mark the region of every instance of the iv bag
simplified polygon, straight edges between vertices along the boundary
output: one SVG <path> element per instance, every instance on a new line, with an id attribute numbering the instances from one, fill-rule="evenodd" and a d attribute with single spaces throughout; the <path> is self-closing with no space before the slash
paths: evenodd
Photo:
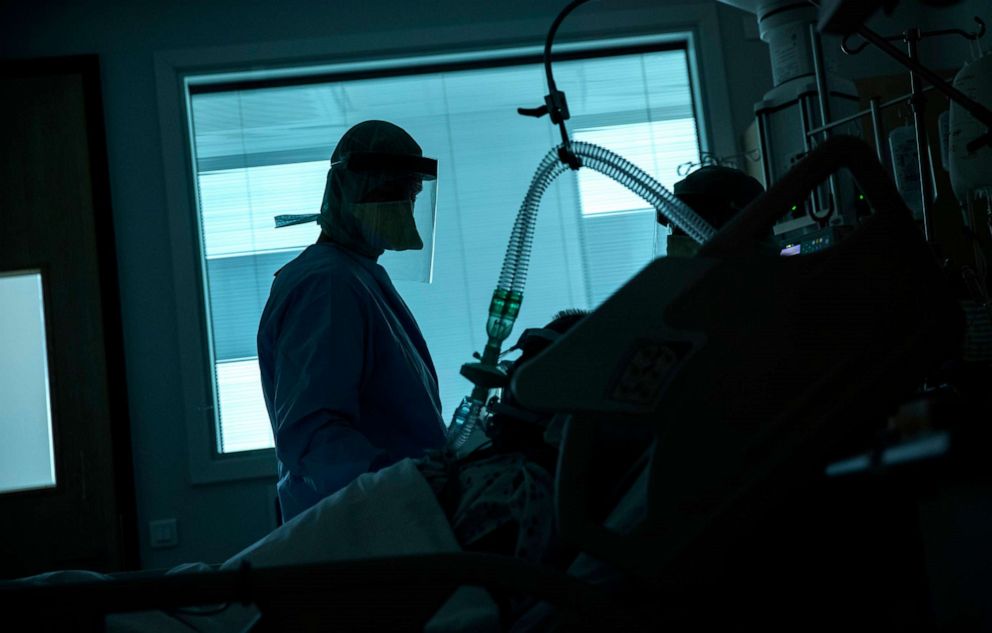
<path id="1" fill-rule="evenodd" d="M 960 203 L 965 204 L 972 192 L 992 190 L 992 147 L 986 145 L 969 154 L 967 146 L 971 141 L 989 132 L 987 128 L 959 105 L 952 101 L 950 107 L 949 172 L 953 190 Z M 992 53 L 988 53 L 974 61 L 966 64 L 955 77 L 953 85 L 964 94 L 986 107 L 992 108 Z"/>
<path id="2" fill-rule="evenodd" d="M 889 135 L 890 152 L 892 159 L 893 174 L 897 189 L 912 212 L 915 219 L 922 220 L 923 216 L 923 198 L 916 138 L 915 127 L 911 125 L 894 128 Z M 930 153 L 931 183 L 936 183 L 932 173 L 933 160 Z M 931 201 L 937 192 L 931 190 Z M 929 143 L 926 148 L 929 154 Z"/>

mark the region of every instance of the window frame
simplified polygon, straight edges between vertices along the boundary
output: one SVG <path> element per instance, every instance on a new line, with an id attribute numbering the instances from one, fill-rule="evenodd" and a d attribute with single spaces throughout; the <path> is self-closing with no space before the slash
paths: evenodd
<path id="1" fill-rule="evenodd" d="M 54 379 L 52 370 L 53 360 L 53 352 L 51 342 L 51 325 L 50 266 L 46 265 L 7 269 L 0 269 L 0 283 L 6 278 L 22 278 L 37 275 L 39 289 L 42 343 L 44 347 L 43 354 L 45 383 L 45 392 L 47 411 L 48 454 L 52 483 L 30 485 L 4 490 L 0 484 L 0 497 L 11 498 L 22 496 L 56 494 L 65 489 L 63 465 L 59 457 L 58 417 L 52 394 Z"/>
<path id="2" fill-rule="evenodd" d="M 273 448 L 225 454 L 218 452 L 212 350 L 205 292 L 205 267 L 203 261 L 192 145 L 191 92 L 224 82 L 291 81 L 299 84 L 301 74 L 323 82 L 329 77 L 391 76 L 526 63 L 541 58 L 543 36 L 511 44 L 503 41 L 450 41 L 414 32 L 411 41 L 436 41 L 434 52 L 402 47 L 403 37 L 391 38 L 394 43 L 368 53 L 369 39 L 361 35 L 331 38 L 332 42 L 284 42 L 277 44 L 160 52 L 154 55 L 166 193 L 169 215 L 183 394 L 184 426 L 187 435 L 189 475 L 194 485 L 277 476 Z M 555 46 L 556 57 L 598 58 L 622 45 L 625 52 L 636 53 L 636 47 L 685 46 L 700 151 L 728 155 L 736 153 L 719 26 L 714 6 L 679 6 L 679 20 L 668 20 L 657 11 L 637 10 L 606 16 L 589 15 L 572 23 L 569 38 L 561 37 Z M 542 27 L 530 20 L 516 32 L 542 33 Z M 456 53 L 435 54 L 439 48 Z"/>

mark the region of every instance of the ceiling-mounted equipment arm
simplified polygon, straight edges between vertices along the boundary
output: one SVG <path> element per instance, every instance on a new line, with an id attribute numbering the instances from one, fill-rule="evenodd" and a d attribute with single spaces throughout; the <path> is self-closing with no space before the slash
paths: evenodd
<path id="1" fill-rule="evenodd" d="M 544 63 L 548 89 L 548 93 L 545 97 L 545 104 L 534 108 L 518 108 L 519 114 L 538 118 L 549 114 L 552 123 L 558 126 L 561 134 L 562 144 L 558 151 L 559 159 L 573 170 L 579 169 L 582 164 L 580 159 L 571 150 L 571 144 L 565 123 L 570 117 L 565 93 L 557 89 L 552 70 L 551 61 L 551 48 L 558 29 L 566 17 L 575 9 L 590 0 L 572 0 L 557 16 L 551 26 L 546 38 L 544 50 Z"/>

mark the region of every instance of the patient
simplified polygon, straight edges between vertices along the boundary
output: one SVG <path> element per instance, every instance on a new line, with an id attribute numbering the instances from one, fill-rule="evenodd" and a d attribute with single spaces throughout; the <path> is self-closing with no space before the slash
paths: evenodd
<path id="1" fill-rule="evenodd" d="M 563 420 L 526 411 L 506 389 L 486 432 L 492 441 L 461 459 L 444 450 L 430 451 L 416 464 L 433 489 L 461 546 L 468 550 L 494 552 L 558 566 L 569 563 L 576 552 L 567 551 L 554 539 L 553 476 L 558 456 L 558 431 Z M 742 171 L 728 167 L 709 165 L 694 171 L 675 185 L 674 194 L 717 228 L 721 227 L 763 192 L 762 185 Z M 598 490 L 590 490 L 590 497 L 603 505 L 592 510 L 603 520 L 637 473 L 636 466 L 651 439 L 649 432 L 597 429 L 603 447 Z M 585 317 L 586 311 L 568 310 L 559 313 L 542 329 L 526 330 L 514 348 L 522 351 L 521 357 L 510 367 L 510 375 Z M 669 238 L 669 255 L 693 256 L 699 245 L 677 228 Z"/>
<path id="2" fill-rule="evenodd" d="M 527 410 L 517 402 L 509 390 L 503 390 L 501 402 L 493 406 L 494 413 L 486 425 L 487 442 L 461 458 L 446 450 L 430 451 L 415 464 L 433 490 L 459 544 L 465 550 L 511 556 L 566 571 L 580 553 L 560 541 L 555 524 L 554 481 L 564 415 L 547 415 Z M 597 431 L 599 445 L 604 448 L 590 498 L 600 501 L 600 506 L 592 509 L 596 518 L 603 520 L 630 485 L 632 468 L 645 453 L 651 439 L 650 431 L 628 429 L 623 432 L 602 428 Z M 566 309 L 543 328 L 525 330 L 511 350 L 521 350 L 521 355 L 509 368 L 509 376 L 583 319 L 588 312 Z M 524 595 L 496 596 L 504 622 L 514 622 L 537 601 Z"/>
<path id="3" fill-rule="evenodd" d="M 507 389 L 486 424 L 488 441 L 464 457 L 443 449 L 431 451 L 421 458 L 375 476 L 365 476 L 300 517 L 305 520 L 339 511 L 336 506 L 373 516 L 372 507 L 381 506 L 380 516 L 392 512 L 390 525 L 406 525 L 410 521 L 423 523 L 423 515 L 434 513 L 435 531 L 429 537 L 440 543 L 437 521 L 448 524 L 442 527 L 462 550 L 500 554 L 568 570 L 580 552 L 560 542 L 555 531 L 554 478 L 563 416 L 551 416 L 524 409 Z M 643 458 L 652 438 L 649 430 L 598 428 L 597 444 L 602 450 L 594 486 L 588 496 L 600 505 L 592 508 L 593 518 L 604 521 L 643 470 Z M 738 170 L 710 167 L 696 171 L 677 186 L 676 194 L 719 227 L 761 192 L 761 186 Z M 521 356 L 508 367 L 509 376 L 587 316 L 585 311 L 567 310 L 557 314 L 544 328 L 525 330 L 512 350 L 520 350 Z M 503 617 L 512 620 L 531 605 L 521 596 L 498 597 Z M 397 537 L 381 533 L 377 550 L 364 550 L 366 555 L 397 555 L 408 543 L 393 542 Z M 437 499 L 436 509 L 418 506 L 419 516 L 403 500 L 411 499 L 415 489 Z M 327 522 L 338 533 L 350 530 L 347 521 L 336 520 Z M 264 541 L 243 553 L 247 559 L 267 545 Z M 308 555 L 318 557 L 316 548 L 328 546 L 315 544 Z M 284 540 L 301 541 L 298 531 Z M 362 526 L 353 526 L 356 534 L 367 532 Z M 377 521 L 376 533 L 382 530 L 384 521 Z M 353 557 L 354 545 L 346 556 Z M 336 558 L 339 553 L 325 552 Z"/>
<path id="4" fill-rule="evenodd" d="M 381 471 L 366 474 L 227 560 L 221 569 L 234 570 L 247 563 L 256 568 L 407 555 L 468 551 L 497 553 L 565 570 L 578 553 L 557 542 L 554 523 L 553 476 L 558 454 L 558 420 L 523 410 L 507 390 L 485 428 L 490 440 L 461 458 L 445 450 L 432 451 L 419 460 L 404 460 Z M 494 618 L 508 624 L 534 603 L 525 596 L 491 596 L 477 589 L 464 588 L 455 593 L 426 629 L 431 631 L 492 629 Z M 201 612 L 186 610 L 113 615 L 108 621 L 108 631 L 181 630 L 183 626 L 212 631 L 240 631 L 258 616 L 254 607 L 231 604 Z M 531 359 L 584 317 L 583 311 L 560 312 L 546 327 L 524 331 L 514 348 L 522 354 L 509 368 L 511 378 L 515 368 Z M 38 585 L 83 578 L 63 575 L 28 579 Z M 174 573 L 208 571 L 202 564 L 175 568 Z M 93 574 L 93 580 L 107 577 Z"/>
<path id="5" fill-rule="evenodd" d="M 417 462 L 418 469 L 432 487 L 460 545 L 467 550 L 497 553 L 514 556 L 534 562 L 544 562 L 552 550 L 553 518 L 553 473 L 557 459 L 557 439 L 547 433 L 553 419 L 523 409 L 517 404 L 508 390 L 503 390 L 502 398 L 484 429 L 490 440 L 462 458 L 447 449 L 430 451 Z M 510 351 L 521 350 L 521 355 L 509 368 L 510 379 L 515 369 L 547 347 L 556 338 L 581 320 L 587 312 L 576 310 L 567 310 L 557 314 L 544 328 L 526 330 Z"/>
<path id="6" fill-rule="evenodd" d="M 366 474 L 225 562 L 224 569 L 235 569 L 245 562 L 257 567 L 465 550 L 501 554 L 550 566 L 586 578 L 578 551 L 560 542 L 555 531 L 554 478 L 563 416 L 551 416 L 525 410 L 506 389 L 486 425 L 488 441 L 467 455 L 460 457 L 446 450 L 431 451 L 419 460 L 405 460 L 380 472 Z M 649 432 L 620 434 L 609 428 L 600 429 L 602 457 L 597 469 L 598 480 L 589 496 L 602 504 L 592 510 L 604 521 L 619 499 L 630 489 L 651 439 Z M 567 310 L 556 315 L 544 328 L 525 330 L 514 347 L 522 355 L 509 366 L 509 376 L 587 316 L 585 311 Z M 522 613 L 536 614 L 523 628 L 542 628 L 550 619 L 551 609 L 531 609 L 533 602 L 522 596 L 497 596 L 503 623 L 516 621 Z M 238 630 L 254 616 L 249 608 L 233 605 L 213 614 L 211 630 Z M 140 613 L 108 620 L 109 630 L 125 630 Z M 460 590 L 466 597 L 459 606 L 470 609 L 485 600 Z"/>

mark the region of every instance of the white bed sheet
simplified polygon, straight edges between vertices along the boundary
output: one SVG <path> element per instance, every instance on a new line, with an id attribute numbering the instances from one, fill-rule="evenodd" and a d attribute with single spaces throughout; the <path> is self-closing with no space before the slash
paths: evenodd
<path id="1" fill-rule="evenodd" d="M 237 554 L 223 564 L 222 569 L 237 569 L 243 560 L 256 567 L 314 563 L 388 556 L 456 552 L 460 550 L 445 516 L 429 486 L 411 460 L 404 460 L 379 472 L 362 475 L 356 481 Z M 243 631 L 259 614 L 254 607 L 232 604 L 220 612 L 210 615 L 197 615 L 186 611 L 176 614 L 157 612 L 120 614 L 107 617 L 107 630 L 116 633 L 169 633 L 196 630 L 206 633 L 233 633 Z M 425 630 L 434 633 L 453 631 L 499 631 L 499 615 L 497 607 L 487 592 L 479 588 L 463 587 L 456 592 L 428 624 Z M 195 573 L 207 569 L 207 565 L 191 564 L 176 568 L 169 573 Z M 56 582 L 59 576 L 38 577 L 39 582 Z M 88 580 L 101 576 L 90 572 L 82 572 Z M 62 580 L 78 579 L 70 574 Z"/>

